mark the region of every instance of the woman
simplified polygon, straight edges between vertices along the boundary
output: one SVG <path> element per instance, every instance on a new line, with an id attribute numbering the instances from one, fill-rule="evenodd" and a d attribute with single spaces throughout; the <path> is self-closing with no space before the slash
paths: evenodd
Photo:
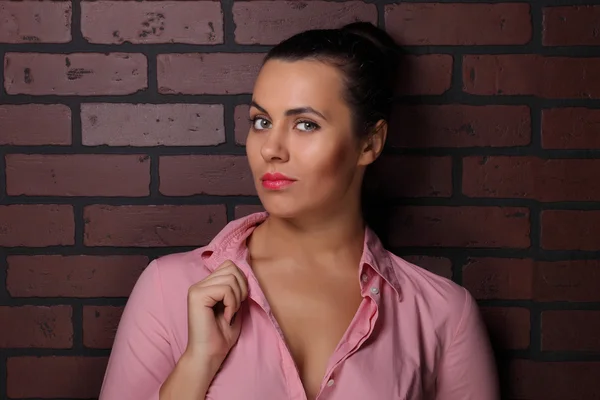
<path id="1" fill-rule="evenodd" d="M 413 265 L 386 251 L 373 231 L 365 224 L 361 210 L 361 188 L 365 168 L 376 160 L 384 147 L 391 104 L 396 50 L 388 34 L 367 23 L 353 23 L 338 30 L 308 30 L 281 43 L 268 53 L 255 84 L 250 111 L 251 126 L 247 141 L 247 154 L 261 202 L 267 211 L 231 222 L 208 246 L 189 252 L 166 256 L 152 262 L 138 280 L 121 319 L 103 385 L 101 400 L 146 400 L 325 399 L 498 400 L 496 377 L 491 350 L 474 301 L 464 288 Z"/>

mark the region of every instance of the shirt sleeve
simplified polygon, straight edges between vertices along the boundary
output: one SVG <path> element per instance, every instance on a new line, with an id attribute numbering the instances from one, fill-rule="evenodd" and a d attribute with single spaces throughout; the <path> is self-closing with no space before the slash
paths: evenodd
<path id="1" fill-rule="evenodd" d="M 143 271 L 135 285 L 126 305 L 117 329 L 116 336 L 105 373 L 99 400 L 158 400 L 160 387 L 175 366 L 175 361 L 172 355 L 167 327 L 165 323 L 165 313 L 160 283 L 158 267 L 158 261 L 155 260 Z"/>
<path id="2" fill-rule="evenodd" d="M 442 358 L 437 380 L 436 400 L 499 400 L 500 398 L 496 366 L 487 332 L 476 303 L 470 293 L 463 288 L 466 297 L 462 314 L 457 330 Z"/>

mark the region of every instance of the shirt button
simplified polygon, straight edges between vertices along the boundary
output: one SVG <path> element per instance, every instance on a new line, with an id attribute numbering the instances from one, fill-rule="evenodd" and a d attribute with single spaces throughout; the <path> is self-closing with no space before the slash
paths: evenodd
<path id="1" fill-rule="evenodd" d="M 361 279 L 363 283 L 366 283 L 368 280 L 368 275 L 365 273 L 364 272 L 361 276 Z"/>
<path id="2" fill-rule="evenodd" d="M 379 289 L 377 287 L 373 287 L 370 289 L 371 293 L 372 293 L 376 295 L 379 294 Z"/>
<path id="3" fill-rule="evenodd" d="M 331 379 L 327 382 L 327 386 L 329 387 L 333 386 L 335 382 L 333 381 L 335 380 Z"/>

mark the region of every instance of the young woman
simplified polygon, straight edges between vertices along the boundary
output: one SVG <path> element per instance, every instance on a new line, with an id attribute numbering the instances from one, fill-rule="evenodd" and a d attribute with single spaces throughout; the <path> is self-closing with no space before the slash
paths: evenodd
<path id="1" fill-rule="evenodd" d="M 102 388 L 100 400 L 251 400 L 319 399 L 344 400 L 497 400 L 499 396 L 492 352 L 474 300 L 464 288 L 409 263 L 385 250 L 375 233 L 366 225 L 361 210 L 361 189 L 365 168 L 379 158 L 386 140 L 396 69 L 396 47 L 388 34 L 367 23 L 355 23 L 336 30 L 313 30 L 300 33 L 274 47 L 267 55 L 255 84 L 250 111 L 251 126 L 247 141 L 247 154 L 260 199 L 266 211 L 231 222 L 209 245 L 190 252 L 170 255 L 153 261 L 139 278 L 122 316 Z"/>

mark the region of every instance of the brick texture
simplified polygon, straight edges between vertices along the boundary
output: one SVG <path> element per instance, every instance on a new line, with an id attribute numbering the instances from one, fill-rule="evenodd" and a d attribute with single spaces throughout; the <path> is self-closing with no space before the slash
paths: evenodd
<path id="1" fill-rule="evenodd" d="M 84 346 L 91 348 L 111 348 L 118 326 L 119 321 L 123 312 L 123 307 L 99 306 L 85 306 L 83 310 L 83 338 Z"/>
<path id="2" fill-rule="evenodd" d="M 482 316 L 490 334 L 492 346 L 497 348 L 517 350 L 522 349 L 527 349 L 530 342 L 530 312 L 527 308 L 509 307 L 481 307 Z"/>
<path id="3" fill-rule="evenodd" d="M 541 301 L 595 302 L 600 302 L 600 291 L 598 291 L 598 282 L 600 282 L 600 260 L 570 260 L 568 261 L 542 262 L 536 262 L 535 281 L 535 300 Z"/>
<path id="4" fill-rule="evenodd" d="M 539 55 L 522 54 L 524 55 L 468 55 L 464 57 L 463 68 L 464 91 L 471 94 L 482 95 L 530 95 L 545 98 L 570 98 L 577 99 L 600 98 L 600 58 L 592 58 L 546 57 Z"/>
<path id="5" fill-rule="evenodd" d="M 497 356 L 504 400 L 600 399 L 600 341 L 600 178 L 600 55 L 600 5 L 569 0 L 540 3 L 532 0 L 491 2 L 355 0 L 114 1 L 0 1 L 0 318 L 0 387 L 0 399 L 96 399 L 124 305 L 142 271 L 157 256 L 204 246 L 230 221 L 262 210 L 247 160 L 248 106 L 263 60 L 271 46 L 306 28 L 332 29 L 356 21 L 369 21 L 385 29 L 402 47 L 386 151 L 367 171 L 365 183 L 369 222 L 390 250 L 412 263 L 464 286 L 477 299 Z"/>
<path id="6" fill-rule="evenodd" d="M 165 156 L 160 158 L 159 172 L 160 176 L 160 193 L 169 196 L 186 196 L 198 194 L 221 195 L 256 195 L 255 185 L 246 157 L 240 156 Z"/>
<path id="7" fill-rule="evenodd" d="M 0 246 L 13 247 L 27 246 L 32 247 L 42 247 L 60 245 L 74 245 L 74 220 L 72 207 L 68 205 L 12 205 L 4 206 L 0 205 Z"/>
<path id="8" fill-rule="evenodd" d="M 549 301 L 584 302 L 600 302 L 600 293 L 597 288 L 600 277 L 599 260 L 537 261 L 530 259 L 500 258 L 491 258 L 483 257 L 469 259 L 462 269 L 463 277 L 463 284 L 477 300 L 534 300 L 542 302 Z"/>
<path id="9" fill-rule="evenodd" d="M 72 348 L 73 341 L 72 310 L 70 306 L 60 305 L 62 306 L 32 306 L 10 307 L 0 306 L 0 324 L 4 327 L 0 332 L 0 348 Z"/>
<path id="10" fill-rule="evenodd" d="M 72 6 L 70 2 L 63 1 L 51 2 L 7 2 L 3 1 L 0 5 L 0 39 L 0 43 L 66 43 L 71 41 L 71 30 Z"/>
<path id="11" fill-rule="evenodd" d="M 195 206 L 194 205 L 176 206 L 116 206 L 94 205 L 85 208 L 84 213 L 85 224 L 84 243 L 88 246 L 124 246 L 147 247 L 178 246 L 200 246 L 206 244 L 225 226 L 226 220 L 225 206 L 217 205 Z"/>
<path id="12" fill-rule="evenodd" d="M 532 33 L 530 10 L 529 4 L 509 3 L 499 4 L 421 3 L 403 3 L 385 6 L 385 21 L 388 32 L 400 43 L 407 45 L 483 45 L 526 44 L 531 39 Z"/>
<path id="13" fill-rule="evenodd" d="M 420 207 L 406 207 L 394 209 L 390 211 L 391 226 L 403 226 L 402 230 L 395 230 L 390 233 L 390 242 L 395 246 L 457 247 L 524 248 L 530 246 L 529 231 L 529 212 L 526 208 L 500 207 L 444 207 L 422 206 Z M 473 221 L 479 222 L 474 225 Z"/>
<path id="14" fill-rule="evenodd" d="M 547 46 L 596 45 L 600 45 L 600 29 L 598 25 L 600 18 L 600 6 L 596 5 L 582 5 L 576 6 L 568 5 L 570 6 L 550 7 L 545 7 L 543 11 L 543 44 Z"/>
<path id="15" fill-rule="evenodd" d="M 600 181 L 597 176 L 600 169 L 600 160 L 556 159 L 547 160 L 533 157 L 477 156 L 463 159 L 463 193 L 470 197 L 522 198 L 535 199 L 541 201 L 600 201 Z"/>
<path id="16" fill-rule="evenodd" d="M 93 104 L 82 104 L 81 113 L 83 144 L 89 146 L 109 145 L 110 146 L 200 146 L 217 145 L 224 142 L 225 138 L 222 105 L 180 104 Z"/>
<path id="17" fill-rule="evenodd" d="M 401 197 L 449 197 L 452 193 L 451 158 L 447 157 L 383 156 L 371 168 L 365 178 L 365 189 L 374 191 L 380 196 L 384 196 L 388 198 Z M 390 186 L 390 179 L 395 183 Z"/>
<path id="18" fill-rule="evenodd" d="M 366 4 L 360 1 L 335 2 L 321 1 L 298 2 L 288 1 L 275 2 L 271 1 L 246 1 L 244 2 L 235 2 L 233 8 L 233 14 L 235 26 L 235 39 L 238 44 L 274 44 L 306 29 L 311 29 L 335 28 L 359 20 L 377 23 L 377 10 L 374 4 Z"/>
<path id="19" fill-rule="evenodd" d="M 452 80 L 453 59 L 452 56 L 445 54 L 428 54 L 426 55 L 407 55 L 403 57 L 400 63 L 400 68 L 398 82 L 398 86 L 396 91 L 398 95 L 441 95 L 450 89 Z"/>
<path id="20" fill-rule="evenodd" d="M 597 133 L 600 126 L 600 110 L 580 107 L 567 107 L 563 108 L 558 108 L 546 109 L 542 111 L 542 147 L 550 149 L 600 149 L 600 135 Z"/>
<path id="21" fill-rule="evenodd" d="M 106 54 L 89 53 L 61 54 L 22 53 L 6 53 L 4 62 L 5 68 L 5 90 L 10 94 L 47 95 L 117 95 L 132 94 L 147 87 L 147 63 L 146 56 L 142 54 L 112 53 Z"/>
<path id="22" fill-rule="evenodd" d="M 452 263 L 450 259 L 441 257 L 421 256 L 404 256 L 403 259 L 436 274 L 450 279 L 452 278 Z"/>
<path id="23" fill-rule="evenodd" d="M 235 94 L 250 93 L 253 87 L 253 83 L 258 73 L 264 54 L 257 53 L 243 54 L 211 53 L 203 54 L 192 53 L 188 54 L 161 54 L 158 58 L 158 78 L 159 92 L 166 94 Z"/>
<path id="24" fill-rule="evenodd" d="M 503 147 L 524 146 L 529 144 L 531 139 L 531 128 L 530 109 L 525 106 L 504 106 L 500 105 L 482 106 L 454 105 L 423 105 L 419 106 L 397 106 L 394 110 L 390 123 L 389 146 L 401 148 L 466 147 Z"/>
<path id="25" fill-rule="evenodd" d="M 600 311 L 591 311 L 575 310 L 563 311 L 554 310 L 542 312 L 542 351 L 592 351 L 596 352 L 600 351 Z"/>
<path id="26" fill-rule="evenodd" d="M 223 19 L 220 3 L 211 1 L 198 1 L 182 2 L 176 1 L 142 2 L 99 1 L 93 2 L 86 1 L 81 3 L 82 13 L 81 23 L 83 36 L 91 43 L 119 44 L 125 42 L 136 43 L 176 43 L 199 44 L 218 44 L 223 43 Z"/>
<path id="27" fill-rule="evenodd" d="M 600 396 L 600 387 L 597 383 L 597 378 L 600 373 L 600 362 L 538 362 L 530 360 L 514 360 L 509 367 L 509 395 L 511 399 L 534 399 L 559 400 L 567 398 L 580 399 L 592 399 Z"/>
<path id="28" fill-rule="evenodd" d="M 7 290 L 12 297 L 76 297 L 80 298 L 109 297 L 128 297 L 134 284 L 150 260 L 145 256 L 90 256 L 86 255 L 72 256 L 48 255 L 33 256 L 16 255 L 7 257 Z"/>
<path id="29" fill-rule="evenodd" d="M 542 212 L 541 217 L 541 244 L 543 248 L 557 250 L 600 250 L 600 242 L 598 237 L 597 228 L 600 224 L 600 211 L 579 211 L 557 210 L 547 210 Z"/>
<path id="30" fill-rule="evenodd" d="M 235 207 L 235 219 L 241 218 L 248 215 L 258 212 L 262 212 L 265 211 L 263 207 L 258 205 L 239 205 Z"/>
<path id="31" fill-rule="evenodd" d="M 515 259 L 471 258 L 463 267 L 463 284 L 471 293 L 477 299 L 531 299 L 533 296 L 533 280 L 534 262 L 529 259 Z"/>
<path id="32" fill-rule="evenodd" d="M 71 112 L 68 106 L 57 104 L 46 105 L 40 104 L 26 104 L 24 105 L 0 105 L 0 145 L 69 145 L 72 143 L 71 134 Z M 37 118 L 30 118 L 34 114 Z"/>
<path id="33" fill-rule="evenodd" d="M 73 196 L 145 196 L 149 194 L 150 174 L 150 163 L 148 155 L 37 155 L 11 154 L 6 156 L 6 169 L 7 191 L 8 195 L 26 195 Z"/>
<path id="34" fill-rule="evenodd" d="M 7 393 L 9 398 L 54 398 L 58 397 L 67 398 L 91 398 L 99 395 L 103 375 L 107 362 L 106 357 L 63 357 L 50 356 L 46 357 L 12 357 L 7 359 Z"/>

